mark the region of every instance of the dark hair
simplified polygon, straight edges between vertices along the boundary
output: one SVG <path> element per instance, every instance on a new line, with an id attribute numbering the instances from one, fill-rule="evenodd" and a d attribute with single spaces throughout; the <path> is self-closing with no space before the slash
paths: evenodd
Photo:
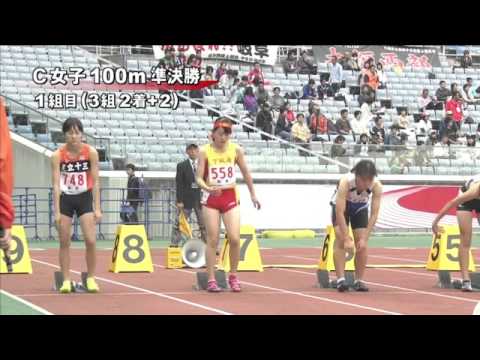
<path id="1" fill-rule="evenodd" d="M 440 86 L 442 83 L 446 83 L 446 81 L 445 80 L 441 80 L 439 84 Z"/>
<path id="2" fill-rule="evenodd" d="M 383 71 L 383 64 L 380 62 L 377 63 L 377 69 L 379 65 Z"/>
<path id="3" fill-rule="evenodd" d="M 248 76 L 245 75 L 241 77 L 241 80 L 244 81 L 248 81 Z"/>
<path id="4" fill-rule="evenodd" d="M 214 69 L 212 66 L 207 66 L 206 69 L 206 73 L 210 73 L 209 72 L 213 73 Z"/>
<path id="5" fill-rule="evenodd" d="M 192 149 L 198 149 L 198 145 L 197 145 L 193 143 L 189 144 L 186 148 L 186 151 L 188 151 Z"/>
<path id="6" fill-rule="evenodd" d="M 339 135 L 335 138 L 334 142 L 337 143 L 341 140 L 345 141 L 346 139 L 343 135 Z"/>
<path id="7" fill-rule="evenodd" d="M 354 117 L 357 117 L 357 115 L 361 114 L 361 111 L 357 110 L 354 112 Z"/>
<path id="8" fill-rule="evenodd" d="M 315 84 L 315 80 L 314 79 L 310 79 L 308 82 L 309 85 L 314 85 Z"/>
<path id="9" fill-rule="evenodd" d="M 343 113 L 348 113 L 348 109 L 342 109 L 340 112 L 341 115 L 345 114 Z"/>
<path id="10" fill-rule="evenodd" d="M 276 91 L 278 88 L 278 91 L 281 91 L 280 87 L 275 87 L 274 86 L 273 91 Z"/>
<path id="11" fill-rule="evenodd" d="M 247 96 L 254 96 L 253 89 L 251 86 L 247 86 L 249 87 L 246 87 L 244 94 L 245 96 L 249 95 Z"/>
<path id="12" fill-rule="evenodd" d="M 306 118 L 305 117 L 303 113 L 302 113 L 298 113 L 296 117 L 298 120 L 299 118 L 300 117 Z"/>
<path id="13" fill-rule="evenodd" d="M 351 172 L 355 174 L 356 176 L 363 177 L 373 178 L 377 176 L 377 170 L 375 165 L 373 161 L 369 160 L 361 160 L 352 168 Z"/>
<path id="14" fill-rule="evenodd" d="M 133 171 L 135 171 L 135 165 L 131 163 L 127 164 L 126 167 L 127 170 L 130 169 Z"/>
<path id="15" fill-rule="evenodd" d="M 459 86 L 458 85 L 457 83 L 452 83 L 451 86 L 451 90 L 450 88 L 452 95 L 453 98 L 454 88 L 455 86 Z"/>
<path id="16" fill-rule="evenodd" d="M 254 65 L 255 66 L 256 65 L 260 65 L 260 63 L 258 62 L 254 62 L 253 66 Z"/>
<path id="17" fill-rule="evenodd" d="M 474 80 L 470 77 L 467 77 L 466 79 L 467 83 L 468 81 L 472 81 Z"/>
<path id="18" fill-rule="evenodd" d="M 85 132 L 83 130 L 83 125 L 81 121 L 77 118 L 73 117 L 69 117 L 63 124 L 62 127 L 62 131 L 63 133 L 67 133 L 69 131 L 73 128 L 77 128 L 81 133 Z"/>

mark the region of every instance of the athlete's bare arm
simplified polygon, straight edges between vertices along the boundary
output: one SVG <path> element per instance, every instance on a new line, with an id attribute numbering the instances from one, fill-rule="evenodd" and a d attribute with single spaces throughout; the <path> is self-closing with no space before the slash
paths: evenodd
<path id="1" fill-rule="evenodd" d="M 95 218 L 97 222 L 100 222 L 102 215 L 100 203 L 100 193 L 99 170 L 99 158 L 98 153 L 96 149 L 90 146 L 89 149 L 90 169 L 93 182 L 94 207 L 95 209 Z"/>
<path id="2" fill-rule="evenodd" d="M 256 196 L 255 190 L 252 177 L 247 165 L 246 162 L 243 148 L 237 145 L 236 152 L 236 163 L 239 167 L 244 179 L 245 183 L 246 183 L 250 193 L 252 201 L 257 209 L 261 209 L 261 205 Z"/>
<path id="3" fill-rule="evenodd" d="M 60 154 L 58 150 L 57 150 L 51 155 L 52 177 L 53 198 L 54 212 L 55 215 L 54 220 L 58 230 L 59 229 L 60 221 Z"/>
<path id="4" fill-rule="evenodd" d="M 368 238 L 375 225 L 378 218 L 383 190 L 383 188 L 382 184 L 378 181 L 376 181 L 373 187 L 372 191 L 372 195 L 371 214 L 368 222 L 367 231 L 367 238 Z"/>
<path id="5" fill-rule="evenodd" d="M 459 195 L 455 198 L 447 202 L 443 208 L 440 211 L 434 220 L 432 224 L 432 229 L 435 234 L 438 235 L 440 231 L 438 224 L 443 217 L 451 210 L 449 209 L 455 208 L 461 204 L 472 200 L 480 196 L 480 183 L 474 184 L 465 192 Z"/>

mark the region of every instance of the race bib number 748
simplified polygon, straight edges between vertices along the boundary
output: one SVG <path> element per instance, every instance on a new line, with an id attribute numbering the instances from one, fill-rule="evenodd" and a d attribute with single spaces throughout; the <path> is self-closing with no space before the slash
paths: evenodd
<path id="1" fill-rule="evenodd" d="M 87 191 L 87 176 L 86 172 L 82 172 L 68 173 L 65 172 L 61 174 L 60 185 L 61 191 L 70 194 L 81 193 Z"/>

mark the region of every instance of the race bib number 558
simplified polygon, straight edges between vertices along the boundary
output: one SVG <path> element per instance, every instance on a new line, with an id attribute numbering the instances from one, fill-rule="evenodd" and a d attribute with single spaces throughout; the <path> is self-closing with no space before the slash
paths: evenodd
<path id="1" fill-rule="evenodd" d="M 211 167 L 209 176 L 211 184 L 220 185 L 228 185 L 235 184 L 236 181 L 235 170 L 233 166 L 223 166 L 219 167 Z"/>

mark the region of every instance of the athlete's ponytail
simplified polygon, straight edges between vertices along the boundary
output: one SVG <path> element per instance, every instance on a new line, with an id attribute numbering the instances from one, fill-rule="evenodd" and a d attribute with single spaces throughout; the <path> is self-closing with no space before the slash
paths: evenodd
<path id="1" fill-rule="evenodd" d="M 377 176 L 377 170 L 375 165 L 373 161 L 369 160 L 361 160 L 352 168 L 351 173 L 353 173 L 357 176 L 362 177 L 373 178 Z"/>

